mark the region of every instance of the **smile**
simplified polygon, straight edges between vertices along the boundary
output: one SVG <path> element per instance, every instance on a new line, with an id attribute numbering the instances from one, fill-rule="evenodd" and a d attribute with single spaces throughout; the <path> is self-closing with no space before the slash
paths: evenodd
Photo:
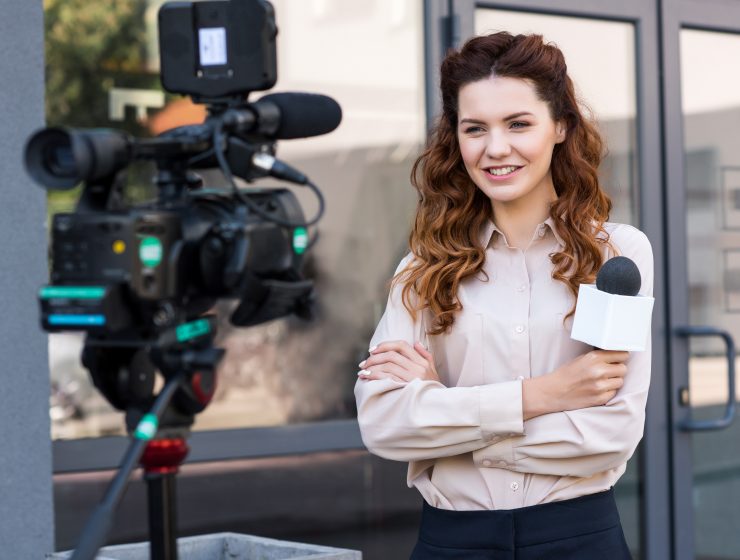
<path id="1" fill-rule="evenodd" d="M 520 166 L 506 166 L 504 167 L 492 167 L 484 169 L 485 174 L 490 178 L 496 180 L 505 179 L 510 177 L 517 173 L 522 167 Z"/>

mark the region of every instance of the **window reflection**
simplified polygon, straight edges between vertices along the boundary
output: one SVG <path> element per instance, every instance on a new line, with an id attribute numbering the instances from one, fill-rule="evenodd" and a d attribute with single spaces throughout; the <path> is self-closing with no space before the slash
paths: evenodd
<path id="1" fill-rule="evenodd" d="M 218 303 L 222 318 L 217 342 L 229 350 L 219 372 L 219 388 L 211 405 L 196 420 L 195 430 L 281 424 L 353 416 L 355 371 L 385 302 L 386 282 L 403 253 L 416 199 L 407 176 L 425 135 L 421 4 L 412 0 L 385 0 L 368 3 L 351 3 L 329 0 L 276 0 L 279 81 L 274 91 L 296 90 L 323 93 L 336 98 L 343 108 L 343 123 L 336 132 L 322 137 L 280 143 L 277 155 L 305 172 L 323 189 L 328 208 L 320 227 L 320 241 L 307 261 L 307 273 L 315 280 L 319 296 L 318 317 L 311 324 L 287 318 L 248 329 L 233 329 L 227 323 L 229 302 Z M 47 113 L 49 125 L 113 127 L 148 137 L 171 127 L 203 121 L 204 109 L 188 100 L 162 92 L 157 73 L 156 11 L 163 0 L 132 0 L 96 6 L 83 0 L 47 0 L 45 4 L 47 53 Z M 72 438 L 123 432 L 123 420 L 91 386 L 78 360 L 82 337 L 68 334 L 50 336 L 50 357 L 54 393 L 52 397 L 53 437 Z M 133 201 L 152 197 L 151 168 L 144 165 L 132 169 L 129 184 Z M 77 192 L 50 195 L 49 212 L 72 209 Z M 308 192 L 296 192 L 308 216 L 316 209 L 314 199 Z M 206 179 L 215 186 L 219 185 L 218 173 Z M 259 186 L 278 185 L 273 180 Z"/>

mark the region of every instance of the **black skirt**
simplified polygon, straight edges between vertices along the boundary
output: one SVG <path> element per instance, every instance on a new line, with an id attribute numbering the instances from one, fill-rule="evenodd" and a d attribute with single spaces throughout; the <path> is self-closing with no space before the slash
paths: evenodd
<path id="1" fill-rule="evenodd" d="M 467 560 L 630 560 L 631 556 L 624 537 L 612 489 L 608 491 L 572 499 L 510 510 L 453 511 L 440 509 L 424 504 L 418 542 L 411 555 L 411 560 L 454 559 Z"/>

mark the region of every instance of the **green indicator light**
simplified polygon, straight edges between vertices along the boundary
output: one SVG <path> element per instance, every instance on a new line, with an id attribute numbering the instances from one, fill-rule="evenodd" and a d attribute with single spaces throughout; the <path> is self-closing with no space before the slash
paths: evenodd
<path id="1" fill-rule="evenodd" d="M 41 289 L 39 294 L 41 299 L 101 299 L 105 293 L 105 287 L 69 286 L 46 286 Z"/>
<path id="2" fill-rule="evenodd" d="M 142 239 L 139 246 L 139 256 L 142 263 L 147 267 L 151 268 L 155 267 L 161 263 L 163 255 L 163 247 L 161 241 L 156 237 L 149 236 Z"/>
<path id="3" fill-rule="evenodd" d="M 134 433 L 134 437 L 137 439 L 149 441 L 156 435 L 158 427 L 158 421 L 156 415 L 150 413 L 143 416 L 138 425 Z"/>
<path id="4" fill-rule="evenodd" d="M 300 255 L 304 253 L 307 247 L 308 243 L 308 234 L 306 229 L 302 227 L 294 229 L 293 236 L 293 248 L 295 253 Z"/>
<path id="5" fill-rule="evenodd" d="M 176 328 L 176 337 L 178 342 L 184 342 L 210 332 L 210 325 L 207 319 L 202 319 L 181 325 Z"/>

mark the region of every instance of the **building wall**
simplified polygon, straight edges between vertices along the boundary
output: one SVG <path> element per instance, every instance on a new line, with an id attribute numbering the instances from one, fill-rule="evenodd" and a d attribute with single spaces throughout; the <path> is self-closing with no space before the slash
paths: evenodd
<path id="1" fill-rule="evenodd" d="M 39 328 L 36 292 L 46 277 L 45 193 L 30 182 L 22 166 L 23 144 L 29 133 L 44 124 L 44 61 L 43 12 L 41 0 L 26 1 L 0 0 L 0 80 L 0 173 L 0 288 L 3 316 L 0 326 L 3 389 L 0 394 L 0 504 L 0 558 L 39 558 L 53 549 L 54 536 L 53 523 L 50 428 L 49 421 L 49 381 L 47 357 L 47 338 Z"/>

